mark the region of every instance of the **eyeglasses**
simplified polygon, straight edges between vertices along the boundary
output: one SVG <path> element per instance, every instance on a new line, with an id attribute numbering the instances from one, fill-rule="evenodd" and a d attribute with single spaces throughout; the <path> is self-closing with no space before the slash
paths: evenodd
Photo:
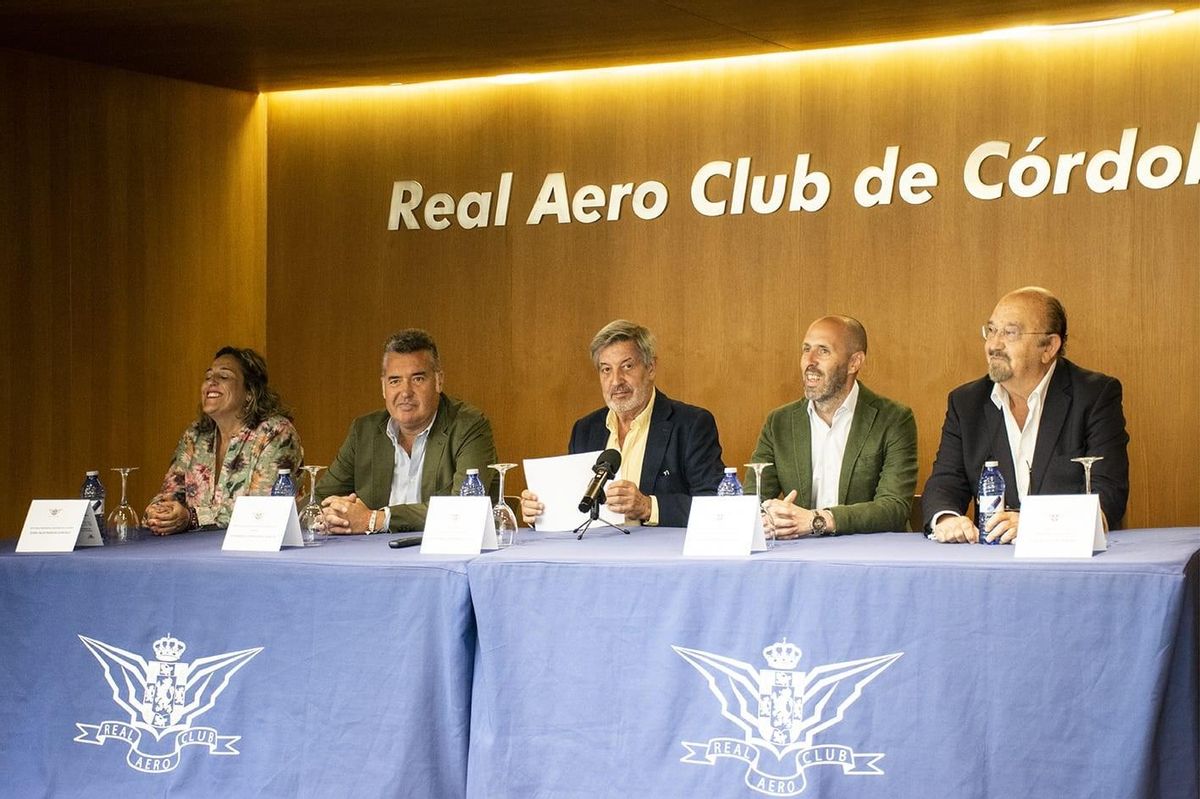
<path id="1" fill-rule="evenodd" d="M 989 341 L 995 338 L 1000 338 L 1009 343 L 1014 343 L 1019 340 L 1021 336 L 1032 335 L 1059 335 L 1051 331 L 1042 331 L 1022 332 L 1018 328 L 1014 327 L 997 328 L 990 324 L 985 324 L 981 326 L 981 333 L 982 337 L 985 341 Z"/>

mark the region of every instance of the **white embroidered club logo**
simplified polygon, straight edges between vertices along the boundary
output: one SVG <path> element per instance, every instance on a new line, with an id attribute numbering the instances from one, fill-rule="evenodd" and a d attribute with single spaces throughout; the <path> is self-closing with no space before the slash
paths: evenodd
<path id="1" fill-rule="evenodd" d="M 184 746 L 205 745 L 211 755 L 236 755 L 240 752 L 232 746 L 242 737 L 237 735 L 221 736 L 214 727 L 192 726 L 195 719 L 212 708 L 234 673 L 264 649 L 259 647 L 181 662 L 180 658 L 187 647 L 184 642 L 168 635 L 153 643 L 156 660 L 148 662 L 140 656 L 98 640 L 79 635 L 81 641 L 100 663 L 116 704 L 129 714 L 129 722 L 110 720 L 95 724 L 75 723 L 81 733 L 74 741 L 101 746 L 110 738 L 128 742 L 127 764 L 132 768 L 147 773 L 167 772 L 177 768 Z"/>
<path id="2" fill-rule="evenodd" d="M 671 647 L 706 678 L 708 687 L 721 704 L 721 715 L 742 730 L 743 738 L 717 737 L 705 743 L 681 742 L 688 752 L 680 762 L 713 766 L 719 758 L 736 758 L 746 763 L 745 785 L 771 797 L 791 797 L 803 792 L 806 786 L 805 769 L 825 764 L 840 767 L 844 775 L 883 775 L 883 771 L 875 765 L 884 753 L 855 753 L 852 747 L 841 744 L 813 744 L 813 737 L 843 720 L 846 710 L 861 697 L 863 688 L 905 653 L 900 653 L 818 666 L 807 672 L 794 670 L 801 657 L 801 649 L 785 640 L 767 646 L 762 653 L 770 668 L 759 670 L 745 662 L 708 652 L 677 646 Z"/>

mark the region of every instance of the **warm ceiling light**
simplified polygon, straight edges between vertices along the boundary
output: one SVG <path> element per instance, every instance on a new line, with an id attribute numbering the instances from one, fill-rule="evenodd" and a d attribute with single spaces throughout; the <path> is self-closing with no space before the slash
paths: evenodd
<path id="1" fill-rule="evenodd" d="M 489 82 L 506 85 L 516 85 L 532 83 L 541 79 L 541 75 L 530 73 L 510 73 L 489 77 L 483 79 Z"/>
<path id="2" fill-rule="evenodd" d="M 855 53 L 917 47 L 939 43 L 962 42 L 984 39 L 1006 39 L 1126 24 L 1170 16 L 1176 13 L 1173 9 L 1163 9 L 1122 17 L 1065 23 L 1032 25 L 939 37 L 853 45 L 697 60 L 628 65 L 535 73 L 514 73 L 491 76 L 411 83 L 396 82 L 388 85 L 281 91 L 270 94 L 304 95 L 351 91 L 368 92 L 400 88 L 407 91 L 448 87 L 452 85 L 478 85 L 482 83 L 505 85 L 520 85 L 549 80 L 570 79 L 597 74 L 624 75 L 643 73 L 659 74 L 729 64 L 769 61 L 776 62 L 822 57 L 840 53 Z"/>
<path id="3" fill-rule="evenodd" d="M 989 31 L 979 35 L 986 38 L 1004 38 L 1015 36 L 1102 27 L 1139 22 L 1172 15 L 1176 12 L 1172 9 L 1162 9 L 1128 16 L 1064 23 L 1030 25 Z"/>

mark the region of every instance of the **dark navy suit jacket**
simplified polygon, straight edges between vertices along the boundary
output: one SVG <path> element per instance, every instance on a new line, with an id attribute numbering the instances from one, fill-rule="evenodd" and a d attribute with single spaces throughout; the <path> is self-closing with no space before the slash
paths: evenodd
<path id="1" fill-rule="evenodd" d="M 1029 494 L 1075 494 L 1084 492 L 1084 473 L 1081 465 L 1070 460 L 1078 456 L 1104 456 L 1092 468 L 1092 485 L 1111 528 L 1118 528 L 1124 516 L 1129 492 L 1127 445 L 1129 439 L 1123 414 L 1121 383 L 1115 378 L 1079 367 L 1061 358 L 1048 386 L 1031 465 Z M 997 460 L 1006 482 L 1006 508 L 1020 509 L 1014 466 L 1002 411 L 990 400 L 994 384 L 987 376 L 959 387 L 950 394 L 938 453 L 922 494 L 922 508 L 926 530 L 935 514 L 946 510 L 965 515 L 985 460 Z"/>
<path id="2" fill-rule="evenodd" d="M 723 473 L 722 453 L 714 417 L 705 409 L 670 399 L 661 390 L 657 390 L 649 427 L 639 489 L 643 494 L 657 496 L 660 526 L 686 527 L 692 496 L 714 495 Z M 605 423 L 609 408 L 601 408 L 578 420 L 574 425 L 568 449 L 571 454 L 605 449 L 610 435 Z"/>

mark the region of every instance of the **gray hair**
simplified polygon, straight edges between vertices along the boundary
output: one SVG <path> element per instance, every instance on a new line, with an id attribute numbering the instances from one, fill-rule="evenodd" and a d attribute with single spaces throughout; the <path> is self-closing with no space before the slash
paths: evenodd
<path id="1" fill-rule="evenodd" d="M 408 328 L 394 334 L 385 342 L 383 356 L 385 360 L 388 353 L 405 354 L 426 351 L 430 353 L 433 370 L 438 373 L 442 372 L 437 346 L 431 335 L 422 329 Z"/>
<path id="2" fill-rule="evenodd" d="M 598 360 L 600 351 L 613 344 L 623 341 L 633 341 L 638 349 L 641 361 L 648 367 L 653 365 L 656 358 L 656 341 L 652 333 L 646 328 L 628 320 L 618 319 L 607 324 L 594 336 L 590 344 L 590 353 L 593 364 L 598 368 Z"/>

